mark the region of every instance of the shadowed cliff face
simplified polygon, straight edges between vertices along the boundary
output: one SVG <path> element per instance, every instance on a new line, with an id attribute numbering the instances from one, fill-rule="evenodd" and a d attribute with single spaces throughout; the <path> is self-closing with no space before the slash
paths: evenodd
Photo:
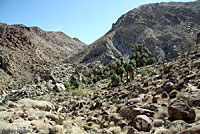
<path id="1" fill-rule="evenodd" d="M 0 23 L 0 55 L 1 59 L 0 74 L 0 88 L 4 88 L 10 86 L 12 87 L 20 85 L 21 82 L 23 86 L 25 83 L 32 83 L 37 72 L 42 72 L 45 70 L 51 70 L 51 68 L 70 55 L 77 52 L 86 46 L 85 44 L 77 40 L 73 39 L 61 32 L 46 32 L 37 27 L 27 27 L 23 25 L 7 25 Z"/>
<path id="2" fill-rule="evenodd" d="M 160 62 L 167 60 L 170 60 L 176 57 L 181 53 L 185 52 L 191 49 L 195 43 L 198 30 L 196 30 L 200 28 L 200 24 L 199 20 L 200 16 L 200 2 L 178 3 L 161 3 L 144 5 L 132 10 L 125 14 L 120 17 L 114 25 L 113 23 L 112 29 L 102 37 L 80 53 L 72 57 L 76 57 L 78 62 L 85 63 L 91 63 L 95 61 L 99 61 L 104 64 L 108 63 L 110 60 L 118 58 L 122 56 L 131 57 L 131 49 L 132 45 L 139 44 L 143 44 L 148 47 L 153 54 L 157 59 Z"/>

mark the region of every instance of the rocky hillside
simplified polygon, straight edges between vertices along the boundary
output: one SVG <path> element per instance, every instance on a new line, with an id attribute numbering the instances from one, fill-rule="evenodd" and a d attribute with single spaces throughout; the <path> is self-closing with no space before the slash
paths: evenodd
<path id="1" fill-rule="evenodd" d="M 50 134 L 127 134 L 200 134 L 200 79 L 200 46 L 198 46 L 193 50 L 184 54 L 172 61 L 165 64 L 155 65 L 142 68 L 145 69 L 151 69 L 152 71 L 146 75 L 142 76 L 135 72 L 134 80 L 129 83 L 122 83 L 117 87 L 108 87 L 109 80 L 101 81 L 95 85 L 91 85 L 86 87 L 81 87 L 78 89 L 65 89 L 64 85 L 60 83 L 53 83 L 52 80 L 42 82 L 35 85 L 24 86 L 21 90 L 14 90 L 8 93 L 4 93 L 2 98 L 0 98 L 1 103 L 0 110 L 0 133 L 9 133 L 10 131 L 14 133 L 29 133 L 33 134 L 37 133 Z"/>
<path id="2" fill-rule="evenodd" d="M 77 52 L 85 47 L 86 45 L 77 39 L 73 39 L 61 32 L 46 32 L 37 27 L 27 27 L 23 25 L 9 25 L 1 23 L 0 26 L 0 62 L 1 60 L 0 69 L 0 88 L 4 89 L 7 87 L 15 87 L 29 83 L 32 83 L 36 77 L 36 74 L 40 76 L 42 72 L 50 72 L 51 68 L 53 67 L 65 58 L 70 56 L 72 54 Z"/>
<path id="3" fill-rule="evenodd" d="M 200 0 L 195 2 L 179 3 L 172 2 L 168 3 L 160 3 L 150 4 L 144 5 L 132 10 L 125 14 L 121 16 L 113 26 L 111 30 L 98 40 L 82 51 L 78 54 L 74 56 L 80 63 L 91 63 L 95 61 L 99 61 L 105 64 L 109 62 L 110 60 L 118 58 L 122 56 L 129 57 L 131 56 L 131 49 L 132 45 L 139 44 L 143 44 L 150 49 L 150 50 L 160 63 L 161 62 L 166 60 L 168 61 L 176 57 L 182 53 L 187 51 L 194 47 L 195 41 L 198 31 L 200 28 L 200 20 L 199 22 L 200 14 Z"/>

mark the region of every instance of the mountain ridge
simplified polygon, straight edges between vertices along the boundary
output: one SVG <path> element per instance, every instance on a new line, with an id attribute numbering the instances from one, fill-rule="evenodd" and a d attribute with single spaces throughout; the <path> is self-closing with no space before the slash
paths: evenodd
<path id="1" fill-rule="evenodd" d="M 195 43 L 197 34 L 200 28 L 200 24 L 198 20 L 200 17 L 200 4 L 199 0 L 194 2 L 179 2 L 159 3 L 149 4 L 143 5 L 138 8 L 134 9 L 123 15 L 114 23 L 111 29 L 105 35 L 100 38 L 83 50 L 78 54 L 71 56 L 77 59 L 77 63 L 81 63 L 86 64 L 91 63 L 96 61 L 101 63 L 106 64 L 110 61 L 118 58 L 123 56 L 127 57 L 131 57 L 131 49 L 132 45 L 139 44 L 143 44 L 150 49 L 150 50 L 159 62 L 167 61 L 171 60 L 179 55 L 191 49 Z"/>
<path id="2" fill-rule="evenodd" d="M 22 85 L 29 83 L 33 83 L 35 78 L 36 73 L 46 71 L 44 70 L 49 70 L 49 71 L 65 58 L 72 54 L 77 52 L 86 46 L 85 44 L 68 36 L 61 32 L 46 32 L 42 30 L 38 27 L 27 27 L 24 25 L 9 25 L 1 23 L 0 26 L 0 45 L 1 47 L 0 52 L 0 56 L 2 60 L 1 69 L 0 68 L 1 86 L 4 87 L 12 87 L 18 85 L 19 83 L 23 83 Z"/>

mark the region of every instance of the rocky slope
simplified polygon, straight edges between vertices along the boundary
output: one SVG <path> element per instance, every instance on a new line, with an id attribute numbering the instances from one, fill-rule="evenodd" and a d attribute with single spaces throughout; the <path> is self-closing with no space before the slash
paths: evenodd
<path id="1" fill-rule="evenodd" d="M 113 26 L 111 30 L 98 40 L 82 51 L 78 54 L 72 57 L 75 58 L 75 56 L 80 63 L 91 63 L 95 61 L 99 61 L 105 64 L 109 62 L 110 60 L 118 58 L 122 56 L 129 57 L 131 56 L 131 49 L 132 45 L 137 44 L 143 44 L 148 47 L 159 62 L 166 60 L 170 60 L 176 57 L 181 53 L 185 52 L 191 49 L 195 43 L 196 36 L 200 28 L 200 24 L 199 20 L 200 16 L 200 0 L 195 2 L 179 3 L 172 2 L 168 3 L 162 3 L 150 4 L 144 5 L 132 10 L 125 14 L 121 16 Z"/>
<path id="2" fill-rule="evenodd" d="M 0 26 L 0 59 L 1 63 L 0 68 L 0 88 L 15 87 L 29 83 L 33 83 L 33 82 L 36 77 L 36 74 L 40 76 L 42 72 L 50 72 L 51 68 L 53 67 L 65 58 L 72 54 L 77 52 L 82 49 L 86 46 L 85 44 L 76 39 L 73 39 L 61 32 L 46 32 L 37 27 L 27 27 L 23 25 L 9 25 L 1 23 Z"/>
<path id="3" fill-rule="evenodd" d="M 86 134 L 164 134 L 200 134 L 200 79 L 200 44 L 191 51 L 180 56 L 174 60 L 163 65 L 154 65 L 144 68 L 149 68 L 152 70 L 148 75 L 142 76 L 136 71 L 133 82 L 126 84 L 122 84 L 118 87 L 110 88 L 108 87 L 109 81 L 104 80 L 94 85 L 87 87 L 66 91 L 64 87 L 61 83 L 53 83 L 52 80 L 42 82 L 35 85 L 26 86 L 20 90 L 13 91 L 4 95 L 3 105 L 0 108 L 0 132 L 7 133 L 10 131 L 14 132 L 54 134 L 75 134 L 79 133 Z"/>

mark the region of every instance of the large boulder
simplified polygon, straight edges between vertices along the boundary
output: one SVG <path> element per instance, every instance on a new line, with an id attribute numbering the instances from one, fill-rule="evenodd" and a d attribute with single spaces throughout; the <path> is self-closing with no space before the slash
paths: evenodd
<path id="1" fill-rule="evenodd" d="M 170 93 L 174 88 L 174 84 L 171 82 L 168 82 L 164 83 L 162 87 L 164 90 L 165 91 L 168 93 Z"/>
<path id="2" fill-rule="evenodd" d="M 41 109 L 39 110 L 49 111 L 53 109 L 54 107 L 52 103 L 45 101 L 32 100 L 28 99 L 22 99 L 18 101 L 18 104 L 22 106 L 33 108 L 35 109 L 36 108 Z"/>
<path id="3" fill-rule="evenodd" d="M 144 131 L 149 132 L 152 128 L 152 120 L 148 117 L 145 115 L 138 115 L 135 119 L 133 125 L 136 129 L 140 131 Z"/>
<path id="4" fill-rule="evenodd" d="M 196 126 L 195 126 L 185 130 L 183 130 L 177 134 L 200 134 L 200 125 Z"/>
<path id="5" fill-rule="evenodd" d="M 182 120 L 175 120 L 175 121 L 167 123 L 168 126 L 167 126 L 170 131 L 172 134 L 176 134 L 181 131 L 184 130 L 186 130 L 189 126 L 189 124 Z"/>
<path id="6" fill-rule="evenodd" d="M 63 91 L 65 90 L 65 86 L 61 83 L 56 83 L 54 87 L 54 90 L 58 92 Z"/>
<path id="7" fill-rule="evenodd" d="M 145 115 L 149 117 L 153 117 L 155 113 L 155 112 L 147 109 L 139 108 L 132 108 L 132 118 L 134 119 L 136 116 L 141 115 Z"/>
<path id="8" fill-rule="evenodd" d="M 174 119 L 179 120 L 190 120 L 195 119 L 196 115 L 195 110 L 190 108 L 188 104 L 182 99 L 177 99 L 173 101 L 169 104 L 168 109 L 169 116 Z"/>

